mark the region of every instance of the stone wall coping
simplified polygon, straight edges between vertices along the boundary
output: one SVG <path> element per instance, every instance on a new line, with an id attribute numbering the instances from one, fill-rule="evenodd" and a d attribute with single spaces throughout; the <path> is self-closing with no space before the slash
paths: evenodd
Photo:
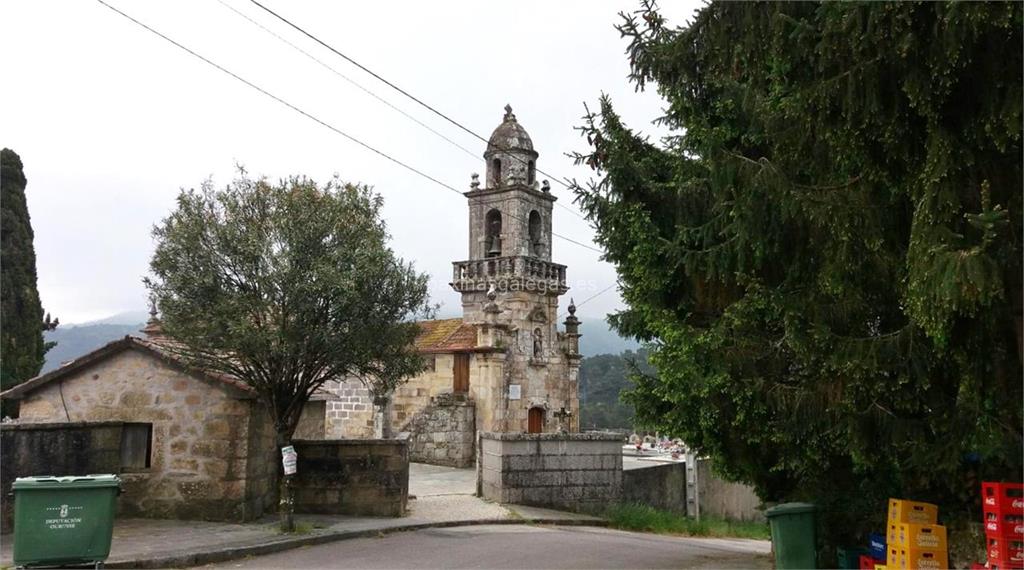
<path id="1" fill-rule="evenodd" d="M 612 432 L 555 433 L 512 433 L 483 432 L 479 435 L 483 439 L 502 441 L 617 441 L 622 442 L 626 441 L 625 436 Z"/>
<path id="2" fill-rule="evenodd" d="M 332 446 L 341 447 L 350 446 L 354 447 L 361 446 L 404 446 L 408 445 L 407 441 L 400 439 L 303 439 L 292 439 L 293 445 L 312 446 Z"/>
<path id="3" fill-rule="evenodd" d="M 13 431 L 28 430 L 57 430 L 100 427 L 117 427 L 131 422 L 115 421 L 96 421 L 94 422 L 84 421 L 78 422 L 35 422 L 29 423 L 13 422 L 0 424 L 0 430 L 4 431 L 15 430 Z"/>

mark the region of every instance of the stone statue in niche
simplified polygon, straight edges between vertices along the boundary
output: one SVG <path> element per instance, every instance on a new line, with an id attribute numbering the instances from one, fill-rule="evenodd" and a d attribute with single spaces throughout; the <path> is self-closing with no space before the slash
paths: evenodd
<path id="1" fill-rule="evenodd" d="M 541 358 L 543 351 L 543 342 L 542 333 L 540 328 L 536 328 L 533 333 L 533 358 Z"/>

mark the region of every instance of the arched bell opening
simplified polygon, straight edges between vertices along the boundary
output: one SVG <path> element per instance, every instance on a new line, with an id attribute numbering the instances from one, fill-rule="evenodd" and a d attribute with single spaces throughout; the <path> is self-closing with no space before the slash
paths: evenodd
<path id="1" fill-rule="evenodd" d="M 544 255 L 544 244 L 542 236 L 542 224 L 541 215 L 536 210 L 532 210 L 529 215 L 528 222 L 528 232 L 530 243 L 530 254 L 536 257 L 540 257 Z"/>
<path id="2" fill-rule="evenodd" d="M 502 217 L 500 211 L 493 209 L 488 211 L 485 217 L 485 257 L 500 257 L 502 254 L 501 234 L 502 230 Z"/>

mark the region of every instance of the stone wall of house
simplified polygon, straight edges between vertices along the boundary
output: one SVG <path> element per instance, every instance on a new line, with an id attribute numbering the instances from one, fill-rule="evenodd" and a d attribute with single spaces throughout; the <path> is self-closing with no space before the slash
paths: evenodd
<path id="1" fill-rule="evenodd" d="M 300 513 L 398 517 L 404 515 L 408 497 L 409 459 L 407 443 L 402 440 L 297 440 L 293 442 L 298 455 L 297 472 L 295 479 L 295 510 Z"/>
<path id="2" fill-rule="evenodd" d="M 687 514 L 686 479 L 686 463 L 674 463 L 656 464 L 639 468 L 628 469 L 623 471 L 623 502 L 641 504 L 659 509 L 683 514 Z"/>
<path id="3" fill-rule="evenodd" d="M 409 434 L 409 454 L 410 461 L 461 468 L 473 466 L 475 462 L 475 405 L 466 395 L 446 393 L 432 398 L 429 405 L 403 427 L 401 431 Z"/>
<path id="4" fill-rule="evenodd" d="M 358 379 L 350 379 L 342 382 L 328 382 L 320 389 L 324 393 L 325 407 L 325 422 L 324 437 L 328 439 L 370 439 L 374 437 L 374 409 L 369 391 Z"/>
<path id="5" fill-rule="evenodd" d="M 145 351 L 131 348 L 110 356 L 27 394 L 21 402 L 21 422 L 91 422 L 114 421 L 152 424 L 150 467 L 131 471 L 122 470 L 123 493 L 119 502 L 123 515 L 144 517 L 248 521 L 262 515 L 272 483 L 264 479 L 273 477 L 262 467 L 248 461 L 265 462 L 274 451 L 272 438 L 267 439 L 262 418 L 253 417 L 263 413 L 252 397 L 216 380 L 200 379 Z M 247 488 L 251 477 L 257 488 Z"/>
<path id="6" fill-rule="evenodd" d="M 622 498 L 622 437 L 616 434 L 602 433 L 530 434 L 501 433 L 481 433 L 480 438 L 479 466 L 480 492 L 483 498 L 503 503 L 514 503 L 581 512 L 600 513 L 610 504 L 620 502 Z"/>
<path id="7" fill-rule="evenodd" d="M 315 399 L 311 399 L 306 402 L 300 415 L 299 421 L 293 436 L 294 439 L 325 439 L 326 435 L 327 402 L 322 396 Z"/>
<path id="8" fill-rule="evenodd" d="M 118 474 L 121 469 L 121 440 L 123 423 L 119 422 L 97 423 L 23 424 L 0 424 L 0 501 L 2 505 L 2 520 L 0 524 L 0 533 L 10 533 L 13 529 L 13 498 L 11 485 L 17 477 L 104 474 Z"/>
<path id="9" fill-rule="evenodd" d="M 325 402 L 326 426 L 323 437 L 342 439 L 371 439 L 375 437 L 375 411 L 369 391 L 356 379 L 325 384 L 323 390 Z M 454 356 L 451 352 L 425 355 L 430 363 L 427 370 L 398 387 L 393 395 L 390 408 L 391 425 L 396 432 L 423 413 L 433 398 L 452 393 L 454 386 Z M 474 353 L 470 355 L 470 385 L 468 395 L 473 402 L 488 402 L 486 406 L 476 405 L 475 426 L 470 432 L 475 438 L 473 431 L 503 430 L 507 391 L 503 366 L 504 353 Z"/>
<path id="10" fill-rule="evenodd" d="M 282 468 L 281 458 L 276 439 L 276 435 L 270 415 L 261 408 L 256 405 L 254 411 L 249 415 L 248 436 L 245 469 L 245 500 L 244 511 L 246 519 L 257 518 L 263 513 L 276 511 L 278 499 L 278 483 Z"/>

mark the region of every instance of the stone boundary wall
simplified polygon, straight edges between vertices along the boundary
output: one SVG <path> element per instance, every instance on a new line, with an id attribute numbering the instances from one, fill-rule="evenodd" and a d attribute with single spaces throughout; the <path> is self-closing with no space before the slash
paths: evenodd
<path id="1" fill-rule="evenodd" d="M 397 440 L 294 440 L 293 444 L 298 455 L 297 472 L 295 479 L 295 512 L 313 514 L 339 514 L 361 516 L 378 516 L 399 517 L 405 514 L 408 497 L 409 471 L 409 455 L 407 441 Z"/>
<path id="2" fill-rule="evenodd" d="M 726 481 L 714 473 L 710 461 L 702 459 L 697 461 L 698 498 L 701 515 L 710 515 L 737 521 L 748 521 L 765 522 L 766 518 L 763 510 L 759 509 L 762 503 L 760 499 L 754 492 L 752 487 L 744 484 Z"/>
<path id="3" fill-rule="evenodd" d="M 512 503 L 588 513 L 601 513 L 608 505 L 622 501 L 622 456 L 621 448 L 624 438 L 616 434 L 600 433 L 551 433 L 535 434 L 513 433 L 481 433 L 480 438 L 480 491 L 483 498 L 503 503 Z"/>
<path id="4" fill-rule="evenodd" d="M 679 462 L 648 466 L 625 470 L 623 474 L 623 502 L 641 504 L 655 508 L 686 515 L 687 511 L 686 482 L 686 463 Z"/>
<path id="5" fill-rule="evenodd" d="M 464 395 L 447 393 L 431 398 L 431 403 L 419 413 L 404 427 L 403 431 L 409 433 L 410 461 L 429 464 L 461 468 L 473 466 L 475 461 L 475 404 Z"/>
<path id="6" fill-rule="evenodd" d="M 13 497 L 11 487 L 14 480 L 19 477 L 54 475 L 118 474 L 121 470 L 121 458 L 120 453 L 123 423 L 119 422 L 101 422 L 91 423 L 78 422 L 55 424 L 0 424 L 0 488 L 2 503 L 2 521 L 0 525 L 0 532 L 9 534 L 13 529 Z"/>

